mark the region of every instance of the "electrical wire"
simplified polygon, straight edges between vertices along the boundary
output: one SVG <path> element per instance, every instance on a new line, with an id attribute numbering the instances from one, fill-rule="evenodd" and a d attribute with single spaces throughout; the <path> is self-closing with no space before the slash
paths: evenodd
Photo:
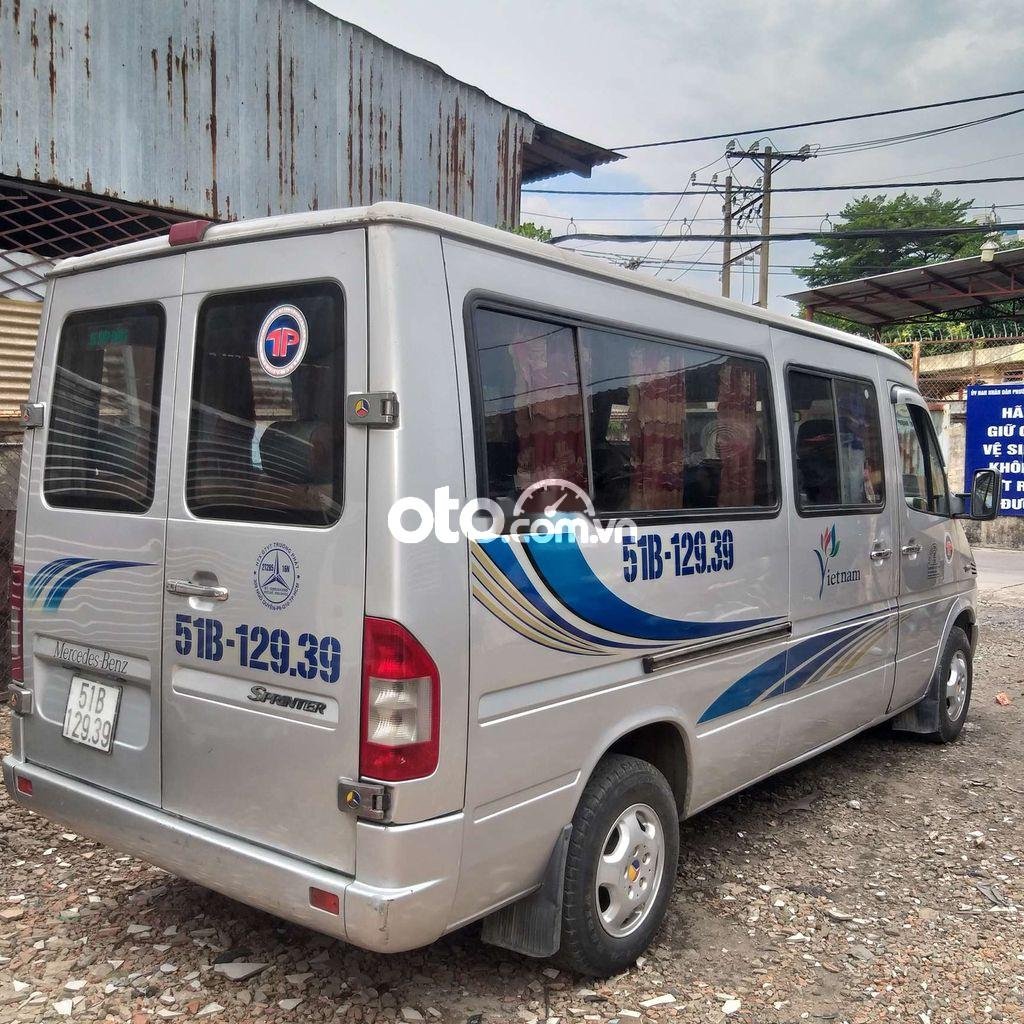
<path id="1" fill-rule="evenodd" d="M 612 223 L 639 223 L 643 222 L 662 223 L 665 218 L 659 217 L 609 217 L 597 215 L 585 218 L 530 210 L 522 210 L 523 217 L 543 217 L 567 222 L 572 221 L 578 225 L 582 219 Z M 820 221 L 828 217 L 840 215 L 832 211 L 824 213 L 783 215 L 773 213 L 772 220 L 793 219 L 804 219 Z M 964 209 L 974 211 L 1024 208 L 1024 203 L 993 203 L 995 204 L 973 205 Z M 721 222 L 722 217 L 691 217 L 689 218 L 673 218 L 670 223 Z"/>
<path id="2" fill-rule="evenodd" d="M 973 234 L 1024 230 L 1024 222 L 1011 222 L 995 226 L 991 224 L 963 224 L 940 227 L 918 228 L 862 229 L 823 231 L 803 231 L 779 233 L 732 234 L 729 239 L 734 242 L 794 241 L 813 241 L 825 238 L 858 239 L 889 238 L 930 238 Z M 647 234 L 580 233 L 556 236 L 549 240 L 549 244 L 556 245 L 566 241 L 599 241 L 641 243 L 659 240 L 660 236 Z M 687 237 L 694 242 L 723 241 L 723 234 L 695 234 Z"/>
<path id="3" fill-rule="evenodd" d="M 990 116 L 956 124 L 899 135 L 858 142 L 853 142 L 820 147 L 815 155 L 828 155 L 847 154 L 869 151 L 939 136 L 967 128 L 992 122 L 1024 112 L 1024 107 Z"/>
<path id="4" fill-rule="evenodd" d="M 786 187 L 769 189 L 772 194 L 787 193 L 804 193 L 902 188 L 933 187 L 973 184 L 986 184 L 1024 181 L 1023 175 L 983 178 L 975 178 L 923 181 L 873 183 Z M 595 190 L 545 189 L 529 188 L 521 190 L 525 194 L 571 195 L 594 196 L 633 196 L 637 197 L 699 195 L 701 190 Z M 733 191 L 746 192 L 762 192 L 759 188 L 741 186 Z"/>
<path id="5" fill-rule="evenodd" d="M 733 131 L 683 138 L 609 147 L 618 151 L 643 149 L 733 138 L 741 136 L 847 122 L 877 117 L 965 104 L 1020 95 L 1024 95 L 1024 89 L 1004 92 L 869 112 L 739 131 Z"/>

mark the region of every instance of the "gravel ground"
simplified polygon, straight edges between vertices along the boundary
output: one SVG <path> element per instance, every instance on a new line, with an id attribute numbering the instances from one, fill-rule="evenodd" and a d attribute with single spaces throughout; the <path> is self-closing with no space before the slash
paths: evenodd
<path id="1" fill-rule="evenodd" d="M 875 731 L 727 801 L 682 826 L 680 873 L 665 929 L 637 968 L 603 983 L 585 982 L 546 965 L 482 946 L 473 927 L 418 952 L 388 957 L 365 953 L 261 914 L 20 811 L 0 796 L 0 1021 L 151 1021 L 201 1018 L 220 1021 L 447 1020 L 476 1024 L 533 1019 L 708 1022 L 909 1021 L 918 1024 L 1024 1021 L 1024 772 L 1023 603 L 996 594 L 982 602 L 984 630 L 970 720 L 960 743 L 943 748 Z M 261 967 L 240 981 L 223 973 L 228 963 L 250 963 Z M 7 751 L 7 712 L 0 714 L 0 749 Z"/>

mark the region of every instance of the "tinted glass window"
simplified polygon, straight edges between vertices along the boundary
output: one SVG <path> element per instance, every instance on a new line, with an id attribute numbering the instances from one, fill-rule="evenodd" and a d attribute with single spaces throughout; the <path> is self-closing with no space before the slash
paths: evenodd
<path id="1" fill-rule="evenodd" d="M 918 511 L 939 515 L 948 515 L 949 507 L 947 483 L 933 428 L 927 412 L 918 405 L 901 403 L 896 406 L 896 419 L 904 494 L 908 506 Z"/>
<path id="2" fill-rule="evenodd" d="M 567 480 L 588 491 L 583 411 L 573 329 L 566 326 L 479 308 L 474 317 L 480 379 L 489 498 L 514 500 L 532 483 L 546 479 Z"/>
<path id="3" fill-rule="evenodd" d="M 789 396 L 798 501 L 801 510 L 880 507 L 884 502 L 884 469 L 877 398 L 870 382 L 793 370 L 789 374 Z"/>
<path id="4" fill-rule="evenodd" d="M 776 504 L 774 436 L 769 411 L 767 368 L 758 361 L 693 347 L 584 328 L 580 330 L 580 354 L 590 418 L 595 505 L 599 512 L 656 511 L 769 508 Z"/>
<path id="5" fill-rule="evenodd" d="M 188 506 L 196 516 L 210 518 L 323 526 L 336 522 L 341 512 L 344 415 L 343 356 L 343 298 L 337 286 L 318 283 L 219 295 L 207 299 L 200 310 L 196 341 L 186 491 Z"/>
<path id="6" fill-rule="evenodd" d="M 51 407 L 43 490 L 47 501 L 54 506 L 135 513 L 146 512 L 153 498 L 165 316 L 157 304 L 74 313 L 64 322 L 59 345 Z"/>

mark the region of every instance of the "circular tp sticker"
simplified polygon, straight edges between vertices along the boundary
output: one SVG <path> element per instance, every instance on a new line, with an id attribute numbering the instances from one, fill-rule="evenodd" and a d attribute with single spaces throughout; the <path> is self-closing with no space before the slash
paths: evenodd
<path id="1" fill-rule="evenodd" d="M 945 558 L 947 563 L 951 563 L 953 559 L 955 548 L 953 540 L 948 531 L 945 535 Z"/>
<path id="2" fill-rule="evenodd" d="M 259 599 L 268 609 L 277 610 L 286 608 L 294 598 L 298 590 L 300 577 L 297 558 L 292 550 L 285 544 L 278 542 L 267 545 L 260 553 L 253 572 L 253 583 Z"/>
<path id="3" fill-rule="evenodd" d="M 292 305 L 281 305 L 274 308 L 262 322 L 257 341 L 257 353 L 260 364 L 266 374 L 275 378 L 282 378 L 291 374 L 301 364 L 307 345 L 308 330 L 305 318 L 299 309 Z"/>

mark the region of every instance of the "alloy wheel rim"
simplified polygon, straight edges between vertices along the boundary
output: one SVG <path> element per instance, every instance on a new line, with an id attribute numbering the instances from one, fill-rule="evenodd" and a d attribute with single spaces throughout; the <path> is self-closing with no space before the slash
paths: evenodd
<path id="1" fill-rule="evenodd" d="M 601 847 L 595 879 L 595 894 L 598 916 L 604 930 L 616 939 L 633 933 L 648 917 L 660 889 L 665 859 L 665 839 L 660 817 L 648 804 L 636 803 L 625 809 L 613 823 Z"/>
<path id="2" fill-rule="evenodd" d="M 948 718 L 952 722 L 958 721 L 964 712 L 966 706 L 968 682 L 968 674 L 966 658 L 961 651 L 956 651 L 952 658 L 948 675 L 945 684 L 945 698 Z"/>

